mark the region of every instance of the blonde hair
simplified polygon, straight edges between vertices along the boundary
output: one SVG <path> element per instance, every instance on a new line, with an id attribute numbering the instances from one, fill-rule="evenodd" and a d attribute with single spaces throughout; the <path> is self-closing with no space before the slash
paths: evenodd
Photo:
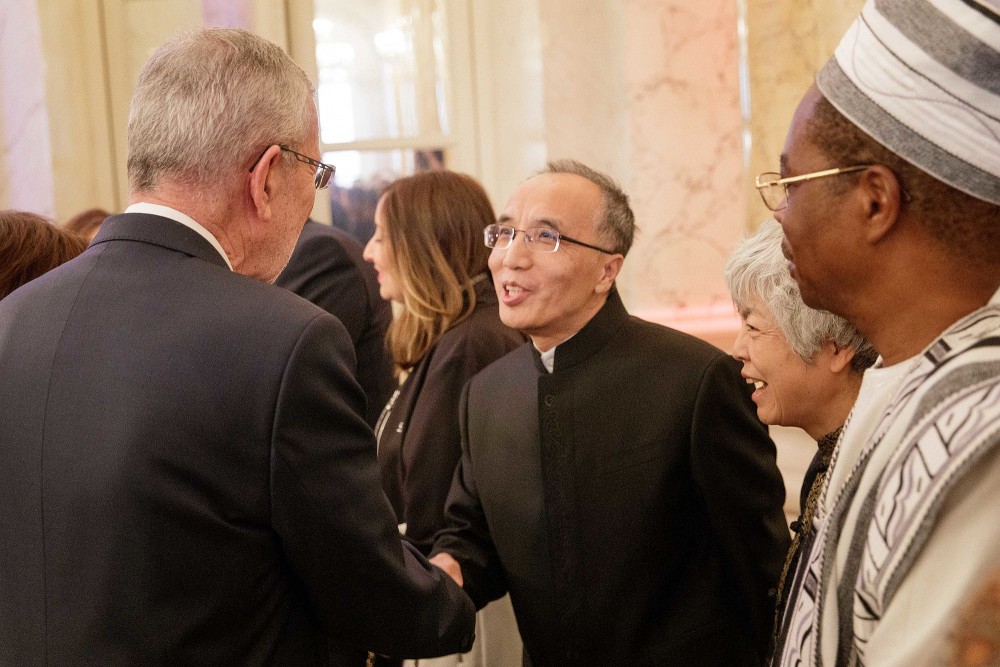
<path id="1" fill-rule="evenodd" d="M 389 328 L 388 345 L 396 365 L 404 371 L 415 366 L 444 333 L 471 315 L 476 303 L 473 279 L 486 270 L 490 251 L 483 241 L 483 229 L 496 220 L 487 194 L 480 184 L 467 175 L 446 171 L 431 171 L 396 180 L 384 192 L 380 200 L 383 229 L 389 240 L 390 256 L 402 296 L 403 310 Z"/>

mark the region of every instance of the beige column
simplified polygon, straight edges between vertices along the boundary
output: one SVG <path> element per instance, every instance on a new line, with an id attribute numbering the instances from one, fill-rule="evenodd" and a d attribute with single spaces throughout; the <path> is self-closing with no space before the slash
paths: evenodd
<path id="1" fill-rule="evenodd" d="M 625 80 L 625 38 L 621 4 L 616 0 L 540 0 L 538 4 L 541 39 L 541 58 L 543 87 L 544 139 L 549 159 L 573 158 L 612 176 L 627 186 L 630 174 L 627 118 L 629 114 Z"/>
<path id="2" fill-rule="evenodd" d="M 115 137 L 110 116 L 105 48 L 101 10 L 98 4 L 90 0 L 63 0 L 57 3 L 41 1 L 39 9 L 43 38 L 45 66 L 44 82 L 48 93 L 52 151 L 52 166 L 55 183 L 55 216 L 60 222 L 83 210 L 98 207 L 116 213 L 123 194 L 115 177 Z"/>
<path id="3" fill-rule="evenodd" d="M 792 115 L 801 97 L 812 84 L 817 72 L 832 54 L 841 37 L 863 6 L 865 0 L 844 0 L 838 3 L 827 0 L 738 0 L 740 33 L 745 56 L 741 69 L 743 94 L 743 120 L 749 148 L 744 189 L 746 193 L 746 217 L 749 229 L 754 229 L 771 214 L 763 204 L 753 185 L 755 175 L 765 171 L 777 171 L 779 158 Z"/>

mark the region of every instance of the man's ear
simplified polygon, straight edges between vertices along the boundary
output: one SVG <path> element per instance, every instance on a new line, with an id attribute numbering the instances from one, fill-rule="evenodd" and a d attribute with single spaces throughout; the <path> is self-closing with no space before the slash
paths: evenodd
<path id="1" fill-rule="evenodd" d="M 624 256 L 620 254 L 614 254 L 606 258 L 602 266 L 602 275 L 595 289 L 597 293 L 602 294 L 607 293 L 613 285 L 623 265 Z"/>
<path id="2" fill-rule="evenodd" d="M 884 165 L 872 165 L 860 175 L 857 191 L 866 217 L 867 239 L 872 243 L 876 243 L 884 238 L 895 226 L 901 213 L 903 199 L 905 195 L 901 184 L 893 171 Z"/>
<path id="3" fill-rule="evenodd" d="M 249 175 L 249 192 L 257 213 L 257 218 L 268 219 L 272 216 L 271 208 L 273 200 L 273 192 L 276 182 L 280 178 L 281 170 L 276 168 L 279 160 L 283 159 L 281 155 L 281 148 L 277 145 L 271 145 L 263 155 Z"/>

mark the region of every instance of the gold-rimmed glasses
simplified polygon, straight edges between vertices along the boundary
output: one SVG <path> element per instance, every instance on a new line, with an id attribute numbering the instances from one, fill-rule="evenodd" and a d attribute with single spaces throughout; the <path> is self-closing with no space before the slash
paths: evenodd
<path id="1" fill-rule="evenodd" d="M 777 172 L 766 172 L 757 176 L 755 180 L 755 186 L 759 191 L 766 206 L 772 211 L 777 211 L 786 207 L 788 195 L 787 184 L 801 182 L 814 179 L 859 171 L 870 168 L 869 164 L 837 168 L 833 168 L 791 177 L 783 177 Z"/>

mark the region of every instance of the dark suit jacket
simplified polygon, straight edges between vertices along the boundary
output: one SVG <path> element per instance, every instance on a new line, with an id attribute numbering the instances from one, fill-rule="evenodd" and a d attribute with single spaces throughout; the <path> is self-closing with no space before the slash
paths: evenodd
<path id="1" fill-rule="evenodd" d="M 754 665 L 764 658 L 773 606 L 769 591 L 775 585 L 789 541 L 782 512 L 783 486 L 775 461 L 775 449 L 756 413 L 735 361 L 717 349 L 688 335 L 629 316 L 614 291 L 601 311 L 576 335 L 556 348 L 553 374 L 546 373 L 532 344 L 522 346 L 473 377 L 463 398 L 463 452 L 445 511 L 450 526 L 436 541 L 435 550 L 451 552 L 462 566 L 466 589 L 480 607 L 509 590 L 525 647 L 535 667 L 571 665 Z"/>
<path id="2" fill-rule="evenodd" d="M 391 509 L 380 487 L 372 432 L 362 419 L 363 395 L 353 376 L 353 351 L 343 326 L 331 315 L 284 290 L 227 270 L 222 257 L 195 231 L 156 215 L 126 214 L 109 218 L 87 252 L 0 301 L 0 664 L 325 664 L 328 642 L 399 655 L 452 653 L 469 647 L 474 611 L 466 596 L 399 539 Z"/>
<path id="3" fill-rule="evenodd" d="M 460 454 L 459 402 L 464 386 L 475 373 L 524 342 L 524 336 L 504 325 L 499 318 L 497 298 L 492 280 L 487 279 L 476 285 L 477 303 L 470 316 L 444 333 L 424 357 L 413 369 L 383 414 L 376 430 L 378 441 L 378 457 L 385 491 L 396 512 L 397 521 L 407 524 L 406 538 L 425 554 L 430 552 L 435 534 L 444 526 L 444 505 Z"/>
<path id="4" fill-rule="evenodd" d="M 380 297 L 376 271 L 362 258 L 363 246 L 342 230 L 310 220 L 305 225 L 288 263 L 274 283 L 295 293 L 339 318 L 348 331 L 357 356 L 357 378 L 367 398 L 366 419 L 373 426 L 396 386 L 393 363 L 386 344 L 386 334 L 393 317 L 390 303 Z"/>

